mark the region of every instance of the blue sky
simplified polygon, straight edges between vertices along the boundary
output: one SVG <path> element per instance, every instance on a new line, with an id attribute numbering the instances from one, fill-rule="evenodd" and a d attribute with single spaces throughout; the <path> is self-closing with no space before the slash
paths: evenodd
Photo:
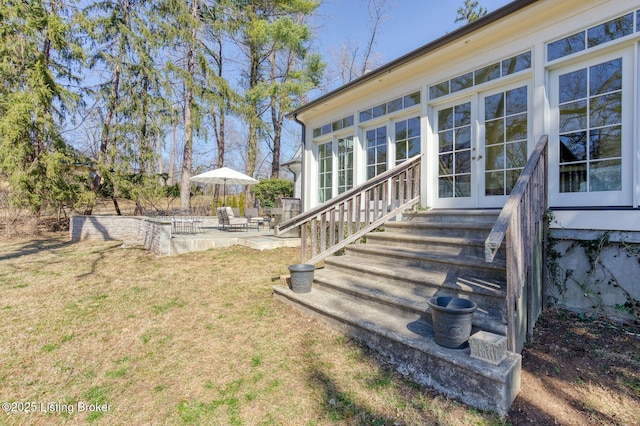
<path id="1" fill-rule="evenodd" d="M 464 0 L 388 0 L 389 10 L 380 28 L 374 50 L 382 56 L 382 63 L 387 63 L 462 26 L 462 22 L 454 23 L 458 8 L 464 4 Z M 316 29 L 321 52 L 328 61 L 331 50 L 338 51 L 340 46 L 348 41 L 364 46 L 369 33 L 367 27 L 369 19 L 367 9 L 367 0 L 323 0 L 318 10 L 320 28 Z M 479 0 L 479 4 L 491 12 L 509 3 L 511 0 Z"/>

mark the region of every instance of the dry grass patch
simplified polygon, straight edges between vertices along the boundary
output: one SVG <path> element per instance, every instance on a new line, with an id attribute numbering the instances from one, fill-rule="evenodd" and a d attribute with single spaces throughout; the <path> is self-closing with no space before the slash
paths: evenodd
<path id="1" fill-rule="evenodd" d="M 85 424 L 218 424 L 223 425 L 434 424 L 445 418 L 449 424 L 500 424 L 494 416 L 465 409 L 455 402 L 425 391 L 382 368 L 366 350 L 317 322 L 312 321 L 273 299 L 270 287 L 297 257 L 296 249 L 284 249 L 260 252 L 236 247 L 161 259 L 139 249 L 123 249 L 118 242 L 71 244 L 62 236 L 52 239 L 13 241 L 0 247 L 0 308 L 3 318 L 0 346 L 0 401 L 18 402 L 33 401 L 40 404 L 36 413 L 0 413 L 0 424 Z M 78 412 L 78 403 L 109 406 L 107 412 Z M 73 406 L 74 412 L 59 412 Z"/>
<path id="2" fill-rule="evenodd" d="M 297 250 L 286 249 L 258 252 L 241 246 L 160 259 L 140 249 L 123 249 L 118 242 L 69 244 L 66 234 L 55 238 L 10 241 L 0 247 L 0 401 L 19 409 L 19 403 L 35 402 L 36 413 L 0 412 L 0 424 L 16 425 L 87 424 L 337 425 L 490 425 L 536 423 L 541 424 L 631 424 L 640 417 L 640 360 L 637 349 L 637 336 L 624 330 L 547 314 L 537 329 L 535 343 L 524 351 L 523 389 L 506 419 L 474 410 L 414 384 L 387 369 L 365 348 L 274 300 L 270 287 L 297 259 Z M 107 411 L 77 412 L 82 406 L 109 407 Z"/>

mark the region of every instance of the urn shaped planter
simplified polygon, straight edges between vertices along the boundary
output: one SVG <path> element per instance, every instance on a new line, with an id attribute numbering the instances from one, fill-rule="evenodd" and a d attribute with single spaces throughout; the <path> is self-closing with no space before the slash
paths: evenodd
<path id="1" fill-rule="evenodd" d="M 454 297 L 439 296 L 428 299 L 428 304 L 430 308 L 436 343 L 442 346 L 455 349 L 465 348 L 471 333 L 473 315 L 477 307 L 476 303 L 470 300 Z"/>
<path id="2" fill-rule="evenodd" d="M 290 280 L 291 286 L 291 290 L 295 293 L 309 293 L 311 290 L 314 274 L 315 266 L 310 264 L 296 264 L 292 265 L 289 265 L 288 268 L 291 274 L 291 278 Z"/>

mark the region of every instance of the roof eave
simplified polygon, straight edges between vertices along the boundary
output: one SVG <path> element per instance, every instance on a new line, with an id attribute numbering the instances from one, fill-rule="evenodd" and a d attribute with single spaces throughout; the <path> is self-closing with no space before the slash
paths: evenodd
<path id="1" fill-rule="evenodd" d="M 455 41 L 487 26 L 538 1 L 539 0 L 516 0 L 480 18 L 449 33 L 378 68 L 342 86 L 315 99 L 287 114 L 286 117 L 291 118 L 320 104 L 327 101 L 379 77 L 384 74 L 388 73 L 392 70 L 415 60 L 437 49 Z"/>

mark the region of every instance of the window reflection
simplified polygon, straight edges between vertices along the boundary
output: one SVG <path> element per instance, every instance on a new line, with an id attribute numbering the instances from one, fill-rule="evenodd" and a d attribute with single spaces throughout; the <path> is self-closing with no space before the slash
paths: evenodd
<path id="1" fill-rule="evenodd" d="M 438 111 L 438 136 L 439 154 L 438 158 L 439 166 L 438 170 L 439 178 L 439 198 L 462 197 L 469 197 L 471 185 L 471 103 L 468 102 Z"/>
<path id="2" fill-rule="evenodd" d="M 588 35 L 588 48 L 593 47 L 633 33 L 633 14 L 631 13 L 621 17 L 591 28 L 587 31 Z"/>
<path id="3" fill-rule="evenodd" d="M 621 191 L 622 113 L 622 59 L 616 59 L 559 76 L 559 120 L 560 192 Z M 602 31 L 611 27 L 603 27 Z"/>
<path id="4" fill-rule="evenodd" d="M 508 195 L 513 187 L 527 159 L 528 119 L 527 111 L 528 107 L 527 97 L 528 93 L 527 87 L 523 86 L 512 90 L 485 97 L 485 153 L 485 194 L 489 196 L 496 195 Z"/>

